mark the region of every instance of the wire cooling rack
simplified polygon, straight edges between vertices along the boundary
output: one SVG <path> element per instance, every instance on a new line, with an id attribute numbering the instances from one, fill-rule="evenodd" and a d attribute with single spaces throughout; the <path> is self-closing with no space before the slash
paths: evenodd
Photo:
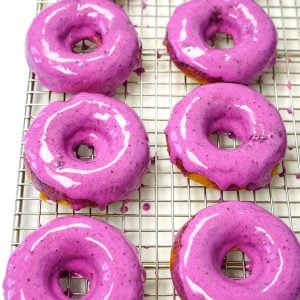
<path id="1" fill-rule="evenodd" d="M 141 4 L 140 0 L 119 0 L 135 25 L 143 45 L 142 55 L 145 72 L 140 76 L 133 74 L 128 81 L 127 86 L 119 89 L 117 97 L 132 107 L 142 118 L 149 135 L 151 148 L 152 162 L 142 188 L 133 194 L 129 202 L 112 204 L 104 212 L 97 209 L 85 209 L 75 212 L 65 206 L 51 202 L 39 201 L 39 194 L 32 186 L 25 173 L 23 161 L 23 144 L 21 150 L 12 243 L 12 250 L 30 233 L 40 226 L 61 215 L 76 214 L 85 214 L 103 219 L 124 231 L 126 235 L 136 246 L 147 273 L 147 280 L 145 284 L 145 299 L 178 299 L 170 278 L 169 263 L 169 255 L 174 235 L 182 225 L 201 209 L 224 199 L 238 199 L 255 202 L 279 217 L 300 237 L 300 158 L 299 154 L 300 110 L 300 19 L 300 0 L 261 0 L 257 1 L 273 19 L 278 31 L 279 40 L 277 65 L 252 86 L 271 100 L 278 109 L 285 122 L 288 136 L 288 147 L 284 161 L 281 167 L 281 173 L 273 178 L 271 185 L 254 192 L 241 191 L 235 192 L 222 192 L 206 188 L 188 180 L 170 163 L 163 131 L 167 123 L 171 108 L 197 84 L 184 76 L 170 61 L 162 42 L 165 35 L 165 27 L 174 8 L 184 0 L 146 0 Z M 51 102 L 69 98 L 69 95 L 53 93 L 42 87 L 36 80 L 34 74 L 30 73 L 26 101 L 23 134 L 40 110 Z M 224 262 L 223 271 L 230 277 L 236 279 L 248 277 L 246 256 L 236 251 L 229 254 Z M 74 274 L 70 273 L 61 278 L 61 284 L 70 298 L 78 299 L 88 291 L 88 283 Z M 219 147 L 235 147 L 235 141 L 224 137 L 217 137 L 216 142 Z M 55 1 L 37 1 L 37 12 Z"/>

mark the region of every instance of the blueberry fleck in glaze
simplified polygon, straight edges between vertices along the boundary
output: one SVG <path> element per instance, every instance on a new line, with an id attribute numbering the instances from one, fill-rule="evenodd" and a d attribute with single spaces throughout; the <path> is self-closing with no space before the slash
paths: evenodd
<path id="1" fill-rule="evenodd" d="M 177 7 L 168 24 L 165 44 L 171 58 L 178 68 L 188 75 L 202 82 L 213 82 L 220 81 L 249 84 L 256 78 L 264 73 L 266 69 L 274 65 L 276 58 L 277 32 L 272 21 L 266 14 L 262 8 L 252 0 L 196 0 L 187 2 Z M 207 40 L 213 38 L 216 33 L 224 33 L 229 34 L 233 37 L 234 45 L 231 49 L 215 49 L 207 44 Z"/>
<path id="2" fill-rule="evenodd" d="M 61 92 L 66 92 L 74 94 L 81 92 L 92 92 L 112 95 L 117 87 L 122 85 L 136 67 L 140 66 L 140 46 L 136 32 L 128 17 L 121 7 L 108 0 L 65 0 L 58 2 L 43 10 L 34 20 L 27 34 L 26 49 L 26 55 L 29 66 L 36 75 L 41 83 L 52 91 Z M 73 49 L 74 45 L 84 39 L 92 41 L 97 47 L 92 53 L 75 53 Z"/>
<path id="3" fill-rule="evenodd" d="M 191 92 L 174 107 L 171 117 L 165 130 L 171 162 L 177 165 L 184 173 L 192 179 L 211 187 L 219 188 L 221 190 L 230 190 L 243 189 L 254 190 L 269 184 L 274 173 L 275 168 L 284 156 L 286 148 L 286 131 L 282 120 L 276 108 L 262 95 L 248 87 L 236 84 L 224 83 L 216 83 L 198 87 Z M 219 149 L 210 141 L 209 135 L 222 132 L 232 132 L 242 143 L 238 148 L 229 150 Z"/>
<path id="4" fill-rule="evenodd" d="M 101 209 L 111 202 L 121 200 L 127 200 L 130 193 L 140 187 L 150 161 L 148 139 L 145 129 L 139 117 L 131 108 L 119 100 L 96 94 L 80 93 L 66 102 L 59 101 L 51 103 L 38 115 L 30 127 L 25 137 L 24 153 L 26 169 L 31 176 L 34 184 L 37 189 L 47 195 L 47 198 L 55 201 L 64 200 L 70 203 L 75 210 L 94 203 Z M 73 152 L 79 145 L 89 145 L 95 149 L 95 156 L 93 160 L 83 161 L 76 158 Z"/>
<path id="5" fill-rule="evenodd" d="M 202 210 L 181 229 L 175 238 L 172 250 L 171 263 L 172 280 L 178 293 L 182 299 L 230 300 L 234 299 L 253 300 L 296 300 L 300 293 L 300 246 L 294 234 L 283 222 L 255 204 L 249 202 L 229 201 L 214 205 Z M 221 266 L 224 258 L 229 251 L 236 247 L 245 253 L 250 259 L 252 268 L 249 277 L 236 281 L 228 278 L 221 272 Z"/>
<path id="6" fill-rule="evenodd" d="M 70 216 L 55 219 L 28 236 L 25 240 L 15 251 L 9 259 L 6 275 L 3 285 L 4 291 L 4 299 L 9 300 L 25 300 L 38 299 L 51 300 L 55 299 L 60 300 L 69 299 L 59 285 L 59 278 L 61 274 L 67 271 L 79 274 L 90 281 L 90 288 L 88 294 L 80 299 L 86 300 L 105 299 L 125 299 L 136 300 L 143 299 L 143 285 L 145 278 L 145 272 L 137 256 L 137 252 L 135 248 L 118 229 L 102 221 L 82 216 Z"/>

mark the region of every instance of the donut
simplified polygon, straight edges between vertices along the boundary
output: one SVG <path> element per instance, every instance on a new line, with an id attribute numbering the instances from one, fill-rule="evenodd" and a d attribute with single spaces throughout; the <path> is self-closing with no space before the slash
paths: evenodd
<path id="1" fill-rule="evenodd" d="M 125 299 L 136 300 L 143 299 L 143 284 L 145 280 L 145 272 L 138 258 L 136 249 L 118 229 L 102 221 L 84 216 L 68 216 L 55 219 L 30 234 L 13 253 L 9 260 L 3 286 L 5 300 L 37 299 L 52 300 L 61 300 L 68 299 L 59 283 L 59 278 L 67 272 L 76 274 L 90 281 L 88 294 L 84 296 L 84 300 L 107 299 Z"/>
<path id="2" fill-rule="evenodd" d="M 278 111 L 265 97 L 248 87 L 241 85 L 229 83 L 216 83 L 197 87 L 185 97 L 177 103 L 173 110 L 165 131 L 171 162 L 177 166 L 189 178 L 207 186 L 223 190 L 235 190 L 240 189 L 255 190 L 270 183 L 271 179 L 284 156 L 287 144 L 285 127 Z M 216 133 L 225 133 L 230 131 L 233 136 L 241 141 L 241 145 L 235 149 L 219 149 L 210 141 L 209 136 Z"/>
<path id="3" fill-rule="evenodd" d="M 255 204 L 249 202 L 228 201 L 214 205 L 202 210 L 182 227 L 176 236 L 173 244 L 171 258 L 171 271 L 173 283 L 181 299 L 230 300 L 234 299 L 253 300 L 296 300 L 300 293 L 300 246 L 294 234 L 283 222 Z M 238 281 L 230 279 L 223 274 L 221 270 L 222 263 L 225 257 L 233 248 L 237 248 L 249 257 L 252 268 L 248 277 Z"/>
<path id="4" fill-rule="evenodd" d="M 37 190 L 49 199 L 56 201 L 63 201 L 68 203 L 76 210 L 89 205 L 96 205 L 103 210 L 109 203 L 120 200 L 127 200 L 130 193 L 140 188 L 143 178 L 147 171 L 150 159 L 147 133 L 140 119 L 132 109 L 121 101 L 100 94 L 79 93 L 66 102 L 61 101 L 53 102 L 43 109 L 30 126 L 24 138 L 24 154 L 25 168 Z M 89 160 L 81 160 L 75 154 L 77 149 L 84 145 L 94 150 L 94 158 Z"/>
<path id="5" fill-rule="evenodd" d="M 135 28 L 122 8 L 118 5 L 108 0 L 63 0 L 51 5 L 42 11 L 33 21 L 27 33 L 26 46 L 26 56 L 29 67 L 37 76 L 42 85 L 55 92 L 65 92 L 73 94 L 83 92 L 100 93 L 110 95 L 114 94 L 115 90 L 126 81 L 134 69 L 140 66 L 140 45 Z M 92 51 L 78 54 L 73 48 L 77 43 L 84 40 L 93 43 L 96 48 Z M 85 47 L 89 47 L 86 42 Z"/>
<path id="6" fill-rule="evenodd" d="M 166 37 L 164 42 L 171 59 L 179 69 L 189 76 L 203 83 L 224 81 L 225 82 L 248 84 L 275 64 L 276 60 L 277 32 L 271 19 L 261 7 L 252 0 L 196 0 L 186 2 L 176 8 L 168 23 Z M 213 39 L 217 33 L 224 33 L 232 36 L 234 43 L 233 47 L 226 49 L 218 49 L 209 45 L 207 41 Z"/>

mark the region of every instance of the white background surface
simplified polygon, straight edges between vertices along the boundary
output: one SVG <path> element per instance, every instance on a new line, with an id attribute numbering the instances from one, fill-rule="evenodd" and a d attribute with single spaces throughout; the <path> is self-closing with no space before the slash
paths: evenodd
<path id="1" fill-rule="evenodd" d="M 1 90 L 0 121 L 0 155 L 1 159 L 0 168 L 1 168 L 0 175 L 0 241 L 0 285 L 1 287 L 4 276 L 7 262 L 10 252 L 10 245 L 12 230 L 16 188 L 18 162 L 20 151 L 21 132 L 22 128 L 25 99 L 26 95 L 28 71 L 24 55 L 24 42 L 27 29 L 31 21 L 35 14 L 36 0 L 27 0 L 25 1 L 5 1 L 1 2 L 0 19 L 1 44 L 0 49 L 0 74 L 1 78 L 0 83 Z M 2 299 L 2 287 L 0 293 L 0 299 Z"/>

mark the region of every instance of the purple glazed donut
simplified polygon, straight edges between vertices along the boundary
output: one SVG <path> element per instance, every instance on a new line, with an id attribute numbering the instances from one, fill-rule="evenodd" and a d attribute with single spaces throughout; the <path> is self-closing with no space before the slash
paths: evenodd
<path id="1" fill-rule="evenodd" d="M 272 67 L 275 63 L 276 57 L 277 34 L 273 23 L 261 7 L 252 0 L 197 0 L 193 1 L 189 1 L 177 7 L 168 24 L 165 44 L 171 58 L 178 68 L 188 75 L 202 82 L 213 82 L 220 81 L 249 84 L 256 78 L 264 73 L 267 68 Z M 216 49 L 207 44 L 207 40 L 213 38 L 216 33 L 224 33 L 229 34 L 233 37 L 234 45 L 231 49 Z"/>
<path id="2" fill-rule="evenodd" d="M 197 215 L 184 225 L 175 238 L 172 250 L 171 263 L 172 280 L 179 295 L 183 300 L 201 299 L 212 300 L 231 300 L 235 299 L 250 300 L 296 300 L 300 293 L 300 246 L 294 234 L 283 222 L 255 204 L 249 202 L 230 201 L 214 205 L 200 211 Z M 222 263 L 227 253 L 232 249 L 237 247 L 249 257 L 252 268 L 250 276 L 242 280 L 237 281 L 230 279 L 223 274 L 221 270 Z"/>
<path id="3" fill-rule="evenodd" d="M 113 201 L 126 200 L 129 194 L 141 186 L 143 178 L 147 171 L 149 160 L 149 149 L 147 133 L 139 117 L 131 108 L 119 100 L 96 94 L 80 93 L 66 102 L 60 101 L 51 103 L 37 116 L 26 134 L 24 144 L 24 157 L 26 169 L 33 181 L 34 186 L 50 199 L 56 201 L 63 200 L 68 202 L 76 210 L 88 205 L 95 204 L 101 209 Z M 85 145 L 95 150 L 95 156 L 93 160 L 84 161 L 76 158 L 73 151 L 81 145 Z"/>
<path id="4" fill-rule="evenodd" d="M 132 72 L 140 63 L 140 46 L 135 29 L 128 17 L 121 7 L 108 0 L 62 0 L 43 10 L 34 20 L 27 34 L 26 49 L 26 55 L 29 66 L 44 86 L 55 92 L 66 92 L 74 94 L 84 91 L 112 95 L 117 87 L 123 84 Z M 76 43 L 84 39 L 94 42 L 97 47 L 92 53 L 73 53 L 73 48 Z"/>
<path id="5" fill-rule="evenodd" d="M 80 275 L 90 281 L 89 292 L 81 300 L 107 299 L 123 299 L 138 300 L 143 299 L 143 284 L 145 280 L 145 272 L 138 258 L 136 249 L 118 229 L 102 221 L 82 216 L 69 216 L 56 219 L 29 235 L 10 257 L 7 268 L 6 276 L 3 284 L 5 300 L 55 300 L 64 300 L 69 299 L 59 284 L 59 278 L 63 273 L 70 272 Z"/>
<path id="6" fill-rule="evenodd" d="M 191 92 L 174 107 L 171 117 L 165 130 L 171 162 L 177 165 L 188 177 L 205 185 L 223 190 L 230 190 L 243 189 L 254 190 L 269 184 L 278 164 L 282 161 L 286 148 L 286 131 L 280 115 L 274 106 L 262 95 L 248 87 L 242 85 L 226 83 L 216 83 L 198 87 Z M 210 141 L 209 136 L 215 133 L 224 133 L 230 132 L 243 143 L 238 148 L 229 150 L 219 149 Z"/>

